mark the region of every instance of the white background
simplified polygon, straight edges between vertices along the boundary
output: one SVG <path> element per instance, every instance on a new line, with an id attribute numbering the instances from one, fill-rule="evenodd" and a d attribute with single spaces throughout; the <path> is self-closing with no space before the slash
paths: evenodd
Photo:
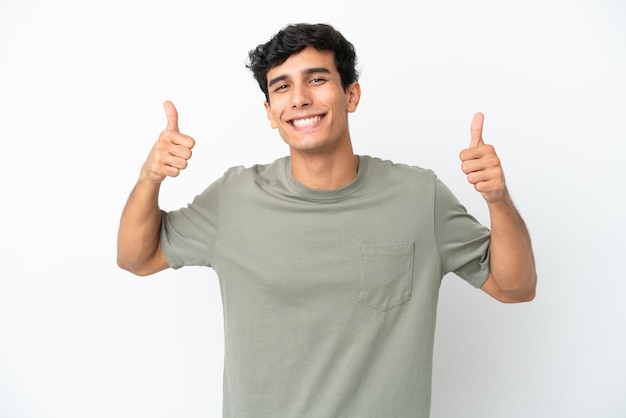
<path id="1" fill-rule="evenodd" d="M 216 276 L 207 268 L 188 268 L 139 279 L 115 266 L 118 217 L 147 154 L 166 122 L 161 102 L 171 98 L 180 112 L 180 128 L 198 141 L 189 168 L 180 177 L 164 182 L 161 207 L 176 210 L 231 166 L 273 161 L 288 151 L 265 117 L 262 94 L 244 65 L 248 50 L 265 41 L 285 24 L 303 21 L 332 23 L 355 44 L 360 60 L 363 101 L 351 120 L 355 152 L 432 168 L 478 218 L 487 223 L 486 207 L 459 170 L 458 152 L 469 144 L 469 123 L 476 110 L 486 113 L 484 140 L 494 144 L 503 162 L 512 196 L 528 225 L 534 242 L 539 276 L 538 297 L 530 304 L 506 305 L 494 301 L 456 277 L 447 276 L 442 287 L 435 353 L 432 418 L 626 417 L 626 288 L 624 269 L 626 222 L 624 158 L 626 149 L 626 6 L 620 0 L 554 1 L 354 1 L 322 0 L 315 2 L 273 1 L 71 1 L 2 0 L 0 4 L 0 138 L 1 142 L 0 337 L 0 418 L 216 417 L 220 416 L 223 339 L 221 306 Z"/>

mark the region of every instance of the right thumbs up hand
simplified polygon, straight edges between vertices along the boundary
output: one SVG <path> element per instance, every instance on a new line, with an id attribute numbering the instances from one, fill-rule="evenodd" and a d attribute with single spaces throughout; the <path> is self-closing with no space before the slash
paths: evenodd
<path id="1" fill-rule="evenodd" d="M 141 173 L 141 177 L 151 183 L 156 184 L 160 184 L 167 176 L 172 177 L 178 176 L 181 170 L 185 169 L 192 154 L 192 149 L 195 143 L 194 138 L 180 133 L 178 126 L 178 114 L 174 104 L 170 101 L 165 101 L 163 106 L 167 117 L 167 124 L 166 128 L 160 135 L 142 168 Z"/>

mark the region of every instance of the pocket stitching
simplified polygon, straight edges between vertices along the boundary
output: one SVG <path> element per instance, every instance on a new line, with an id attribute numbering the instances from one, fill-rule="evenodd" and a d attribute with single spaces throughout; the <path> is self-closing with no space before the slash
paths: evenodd
<path id="1" fill-rule="evenodd" d="M 364 242 L 360 244 L 359 259 L 359 285 L 358 302 L 377 310 L 385 312 L 397 307 L 411 300 L 413 271 L 414 267 L 414 242 L 406 242 L 394 244 L 376 244 L 369 242 Z M 381 294 L 381 290 L 374 289 L 378 294 L 373 294 L 372 289 L 368 289 L 368 281 L 380 287 L 380 283 L 371 282 L 372 278 L 368 279 L 368 264 L 377 259 L 388 259 L 387 264 L 389 264 L 389 259 L 396 258 L 404 263 L 408 261 L 408 265 L 399 273 L 397 278 L 392 278 L 390 282 L 382 285 L 384 289 L 389 291 Z M 381 270 L 377 274 L 387 276 L 390 272 Z M 376 275 L 376 272 L 370 272 L 369 276 Z M 376 300 L 378 296 L 379 301 Z"/>

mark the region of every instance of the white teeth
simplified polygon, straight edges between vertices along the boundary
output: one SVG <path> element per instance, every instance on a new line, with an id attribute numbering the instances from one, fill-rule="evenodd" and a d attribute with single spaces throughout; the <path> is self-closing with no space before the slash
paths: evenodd
<path id="1" fill-rule="evenodd" d="M 310 126 L 318 122 L 322 118 L 319 116 L 314 116 L 314 117 L 303 119 L 296 119 L 292 121 L 293 125 L 300 128 Z"/>

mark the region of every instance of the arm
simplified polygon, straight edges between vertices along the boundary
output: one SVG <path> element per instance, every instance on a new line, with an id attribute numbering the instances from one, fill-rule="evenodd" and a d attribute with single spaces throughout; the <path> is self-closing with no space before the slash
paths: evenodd
<path id="1" fill-rule="evenodd" d="M 470 183 L 481 193 L 487 204 L 489 210 L 491 226 L 491 256 L 490 260 L 491 274 L 481 288 L 497 300 L 504 302 L 521 302 L 533 300 L 537 282 L 534 258 L 530 237 L 525 224 L 512 202 L 506 186 L 502 168 L 493 146 L 484 144 L 482 137 L 482 131 L 484 116 L 478 112 L 472 122 L 470 147 L 461 152 L 462 168 Z"/>
<path id="2" fill-rule="evenodd" d="M 194 142 L 193 138 L 180 133 L 178 126 L 178 116 L 175 106 L 167 100 L 164 104 L 168 122 L 166 129 L 162 132 L 141 169 L 140 177 L 129 197 L 122 214 L 118 231 L 117 254 L 117 263 L 122 268 L 138 275 L 149 275 L 165 269 L 169 267 L 160 248 L 161 211 L 158 205 L 158 199 L 161 182 L 167 177 L 176 177 L 182 169 L 186 168 Z"/>

